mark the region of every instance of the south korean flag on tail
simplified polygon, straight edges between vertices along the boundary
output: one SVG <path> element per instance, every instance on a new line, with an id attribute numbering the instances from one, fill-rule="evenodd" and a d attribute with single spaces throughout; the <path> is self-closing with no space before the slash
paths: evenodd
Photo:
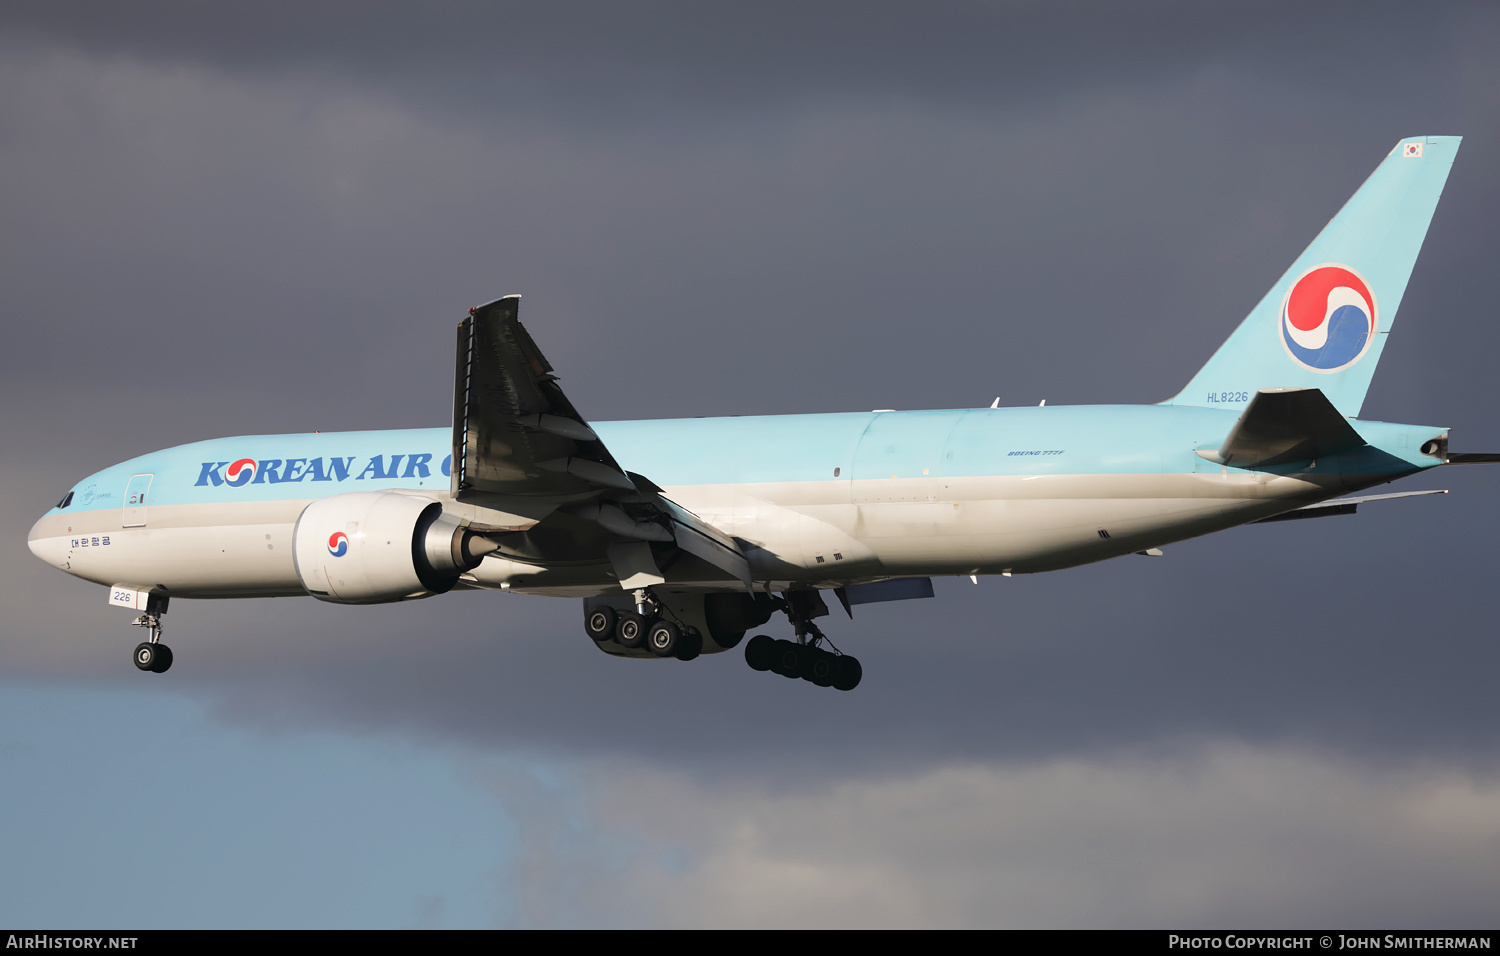
<path id="1" fill-rule="evenodd" d="M 1402 156 L 1409 158 L 1421 158 L 1423 154 L 1423 143 L 1419 142 L 1412 142 L 1402 144 Z"/>

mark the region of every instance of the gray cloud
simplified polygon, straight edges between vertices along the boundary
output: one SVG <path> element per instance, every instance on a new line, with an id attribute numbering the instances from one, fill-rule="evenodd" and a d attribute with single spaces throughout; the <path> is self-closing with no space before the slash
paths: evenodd
<path id="1" fill-rule="evenodd" d="M 1481 929 L 1493 923 L 1494 846 L 1500 838 L 1500 792 L 1493 777 L 1428 765 L 1378 769 L 1315 752 L 1220 745 L 1177 754 L 999 764 L 942 764 L 924 770 L 786 789 L 739 780 L 732 786 L 706 784 L 687 775 L 619 766 L 587 772 L 576 787 L 561 789 L 518 774 L 493 777 L 489 784 L 509 808 L 524 808 L 528 845 L 514 918 L 524 925 L 827 927 L 1324 928 L 1331 926 Z"/>

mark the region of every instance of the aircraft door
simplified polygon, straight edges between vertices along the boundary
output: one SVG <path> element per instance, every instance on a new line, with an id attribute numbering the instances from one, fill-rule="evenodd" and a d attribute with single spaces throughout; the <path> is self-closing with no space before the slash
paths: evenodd
<path id="1" fill-rule="evenodd" d="M 126 528 L 146 526 L 147 521 L 147 506 L 150 486 L 155 474 L 137 474 L 130 478 L 127 486 L 122 516 L 122 526 Z"/>

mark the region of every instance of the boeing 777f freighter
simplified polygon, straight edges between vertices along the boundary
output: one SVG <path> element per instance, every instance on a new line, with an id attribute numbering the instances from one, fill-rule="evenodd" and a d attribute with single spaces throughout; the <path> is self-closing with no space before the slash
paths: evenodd
<path id="1" fill-rule="evenodd" d="M 1346 513 L 1383 495 L 1344 497 L 1439 465 L 1500 457 L 1449 453 L 1445 427 L 1363 421 L 1357 417 L 1460 142 L 1458 137 L 1403 138 L 1181 392 L 1158 405 L 989 408 L 590 423 L 577 411 L 518 315 L 516 295 L 472 309 L 458 325 L 452 429 L 243 436 L 183 445 L 125 461 L 84 478 L 32 527 L 28 543 L 39 559 L 101 586 L 150 636 L 134 650 L 137 668 L 161 673 L 173 663 L 160 631 L 171 598 L 306 597 L 339 604 L 379 604 L 467 590 L 505 590 L 583 599 L 585 630 L 603 652 L 622 657 L 689 660 L 738 646 L 747 632 L 784 613 L 795 639 L 750 638 L 744 652 L 750 667 L 849 691 L 861 680 L 858 660 L 835 649 L 816 622 L 830 607 L 932 596 L 931 577 L 1037 573 L 1135 553 L 1251 522 Z"/>

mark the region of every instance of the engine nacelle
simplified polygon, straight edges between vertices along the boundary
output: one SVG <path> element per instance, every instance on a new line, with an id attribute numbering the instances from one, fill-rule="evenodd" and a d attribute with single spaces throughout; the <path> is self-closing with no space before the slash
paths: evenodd
<path id="1" fill-rule="evenodd" d="M 301 586 L 318 599 L 341 604 L 387 603 L 446 592 L 456 585 L 460 575 L 473 568 L 498 545 L 468 530 L 458 519 L 444 513 L 439 501 L 391 492 L 358 492 L 331 496 L 309 504 L 300 515 L 293 532 L 293 556 Z"/>

